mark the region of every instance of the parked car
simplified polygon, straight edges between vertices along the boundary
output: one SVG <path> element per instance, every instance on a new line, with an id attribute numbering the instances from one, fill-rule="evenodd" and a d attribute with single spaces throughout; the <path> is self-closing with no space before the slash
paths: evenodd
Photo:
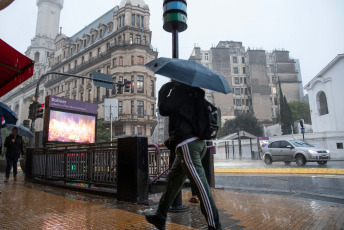
<path id="1" fill-rule="evenodd" d="M 272 164 L 272 162 L 283 161 L 287 164 L 294 162 L 299 166 L 304 166 L 308 162 L 316 162 L 320 165 L 325 165 L 330 158 L 330 154 L 329 150 L 318 148 L 313 145 L 303 141 L 295 140 L 282 140 L 278 141 L 273 141 L 268 145 L 262 148 L 264 162 L 268 165 Z"/>

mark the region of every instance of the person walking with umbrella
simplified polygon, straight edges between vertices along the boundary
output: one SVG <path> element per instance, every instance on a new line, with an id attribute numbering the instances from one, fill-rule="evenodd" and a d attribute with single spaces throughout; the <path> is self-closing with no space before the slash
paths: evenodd
<path id="1" fill-rule="evenodd" d="M 205 141 L 199 138 L 200 134 L 196 133 L 192 124 L 192 120 L 196 114 L 196 101 L 198 96 L 204 98 L 205 91 L 197 87 L 192 87 L 173 80 L 162 86 L 159 92 L 158 106 L 161 116 L 169 116 L 169 139 L 164 143 L 171 151 L 175 151 L 176 155 L 175 159 L 167 177 L 164 191 L 159 203 L 158 208 L 155 214 L 146 216 L 146 220 L 160 230 L 164 230 L 168 211 L 178 193 L 182 187 L 187 177 L 196 189 L 197 196 L 200 199 L 202 212 L 205 217 L 208 224 L 208 229 L 215 230 L 221 229 L 221 224 L 219 218 L 218 211 L 213 198 L 206 178 L 204 169 L 201 160 L 204 156 L 206 152 L 206 146 Z"/>
<path id="2" fill-rule="evenodd" d="M 9 180 L 11 169 L 13 166 L 13 174 L 15 182 L 17 179 L 17 163 L 20 156 L 24 153 L 23 148 L 23 141 L 22 137 L 18 133 L 18 129 L 19 128 L 16 127 L 12 128 L 12 134 L 11 134 L 7 137 L 6 137 L 4 145 L 7 148 L 6 155 L 7 164 L 6 169 L 6 177 L 5 182 L 6 184 Z"/>

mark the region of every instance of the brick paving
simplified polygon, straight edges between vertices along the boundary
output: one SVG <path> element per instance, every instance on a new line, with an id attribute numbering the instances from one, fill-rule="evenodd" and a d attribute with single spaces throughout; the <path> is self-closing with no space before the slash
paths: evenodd
<path id="1" fill-rule="evenodd" d="M 21 176 L 17 182 L 11 181 L 7 184 L 3 183 L 4 175 L 0 174 L 0 181 L 0 223 L 0 229 L 23 229 L 27 230 L 34 229 L 113 229 L 124 230 L 141 229 L 146 230 L 155 228 L 145 221 L 144 213 L 151 212 L 156 209 L 156 205 L 146 206 L 121 202 L 117 202 L 115 198 L 111 198 L 75 192 L 23 181 L 25 177 Z M 254 194 L 238 193 L 231 191 L 216 189 L 212 191 L 219 210 L 224 229 L 296 229 L 344 229 L 344 209 L 343 205 L 293 197 L 267 194 Z M 207 229 L 204 219 L 197 204 L 190 204 L 187 200 L 191 193 L 186 189 L 183 193 L 183 202 L 190 205 L 190 211 L 183 213 L 170 213 L 166 229 Z M 150 197 L 154 201 L 159 201 L 159 195 Z"/>

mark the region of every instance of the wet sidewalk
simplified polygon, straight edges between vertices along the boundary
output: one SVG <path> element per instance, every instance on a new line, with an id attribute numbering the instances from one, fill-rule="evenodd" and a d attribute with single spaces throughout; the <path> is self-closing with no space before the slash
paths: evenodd
<path id="1" fill-rule="evenodd" d="M 3 184 L 4 174 L 0 174 L 0 217 L 0 229 L 114 229 L 123 230 L 146 229 L 155 229 L 145 221 L 144 214 L 151 212 L 156 209 L 156 205 L 146 206 L 121 202 L 117 202 L 116 198 L 106 197 L 75 192 L 25 181 L 22 174 L 17 182 L 11 181 L 7 184 Z M 254 194 L 238 193 L 226 190 L 214 189 L 213 194 L 220 213 L 223 229 L 344 229 L 344 206 L 339 204 L 303 199 L 292 197 L 267 194 Z M 190 211 L 183 213 L 170 213 L 166 229 L 207 229 L 205 221 L 201 214 L 199 206 L 192 204 L 187 201 L 190 195 L 190 191 L 184 190 L 183 195 L 184 203 L 190 205 Z M 159 195 L 150 197 L 154 201 L 159 201 Z"/>

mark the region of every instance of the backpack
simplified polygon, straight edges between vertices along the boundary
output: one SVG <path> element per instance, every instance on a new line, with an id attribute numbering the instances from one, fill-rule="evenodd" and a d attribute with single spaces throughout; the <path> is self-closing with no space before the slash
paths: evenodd
<path id="1" fill-rule="evenodd" d="M 196 98 L 195 113 L 195 119 L 193 119 L 193 129 L 200 139 L 205 140 L 215 139 L 219 128 L 218 123 L 218 113 L 217 108 L 210 103 L 203 97 L 198 97 Z"/>

